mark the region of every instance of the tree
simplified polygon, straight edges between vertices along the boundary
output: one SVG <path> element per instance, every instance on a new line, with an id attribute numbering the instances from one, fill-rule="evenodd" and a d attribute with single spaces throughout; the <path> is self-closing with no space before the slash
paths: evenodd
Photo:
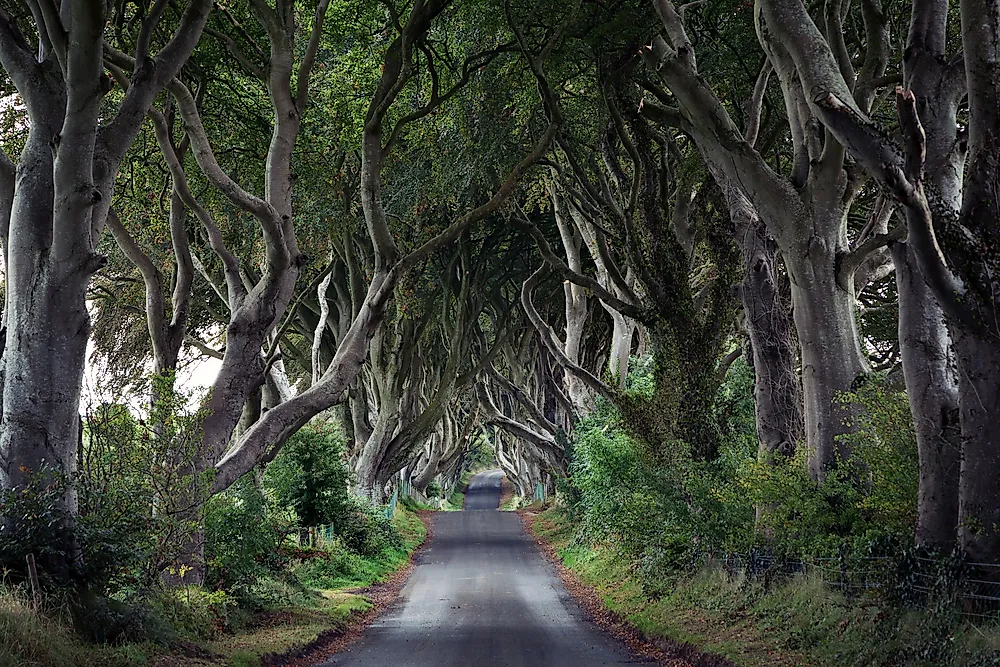
<path id="1" fill-rule="evenodd" d="M 838 270 L 843 256 L 849 253 L 846 215 L 864 179 L 844 161 L 845 153 L 834 141 L 824 144 L 816 133 L 803 87 L 782 42 L 769 32 L 760 38 L 782 89 L 792 142 L 793 163 L 787 179 L 775 172 L 737 128 L 727 110 L 699 75 L 694 50 L 680 15 L 668 0 L 654 1 L 666 35 L 655 39 L 652 46 L 643 50 L 644 58 L 664 83 L 677 107 L 670 109 L 695 142 L 709 167 L 740 187 L 767 226 L 781 251 L 790 279 L 794 318 L 800 347 L 806 440 L 811 474 L 821 479 L 829 467 L 850 456 L 836 436 L 843 431 L 849 411 L 835 400 L 837 393 L 848 391 L 857 377 L 869 371 L 855 320 L 855 290 L 852 281 L 838 281 Z M 866 53 L 865 64 L 858 77 L 859 96 L 866 107 L 872 103 L 875 79 L 884 71 L 886 55 L 875 43 Z M 842 36 L 838 12 L 826 27 L 830 35 Z"/>
<path id="2" fill-rule="evenodd" d="M 931 2 L 914 3 L 904 69 L 904 86 L 897 91 L 896 105 L 904 148 L 897 147 L 859 110 L 830 53 L 816 37 L 816 28 L 806 13 L 776 1 L 763 9 L 769 22 L 792 17 L 800 28 L 788 37 L 788 50 L 803 73 L 803 86 L 813 92 L 808 104 L 829 130 L 905 209 L 908 235 L 906 257 L 900 250 L 900 260 L 914 261 L 949 322 L 958 368 L 957 396 L 962 448 L 962 462 L 957 520 L 961 547 L 976 561 L 990 561 L 1000 557 L 1000 490 L 995 465 L 999 451 L 995 431 L 986 424 L 1000 403 L 996 379 L 1000 366 L 993 272 L 999 259 L 992 241 L 998 233 L 995 183 L 998 125 L 995 59 L 991 55 L 1000 34 L 995 3 L 966 1 L 961 4 L 963 58 L 947 62 L 947 3 Z M 921 447 L 922 476 L 921 519 L 924 540 L 934 545 L 949 546 L 954 509 L 954 477 L 957 460 L 954 444 L 954 385 L 947 365 L 950 360 L 937 329 L 930 328 L 925 354 L 942 369 L 932 390 L 940 412 L 915 416 L 926 436 Z M 957 113 L 963 93 L 969 95 L 968 157 L 965 132 L 957 124 Z M 934 309 L 923 314 L 923 322 L 937 323 L 939 314 Z M 931 420 L 921 425 L 920 416 Z"/>
<path id="3" fill-rule="evenodd" d="M 47 465 L 60 474 L 73 473 L 78 442 L 80 397 L 90 320 L 86 305 L 86 290 L 92 276 L 105 262 L 95 249 L 104 229 L 121 160 L 134 139 L 154 98 L 178 73 L 198 41 L 212 4 L 206 0 L 192 0 L 183 8 L 172 36 L 165 40 L 167 2 L 138 3 L 132 27 L 117 46 L 134 50 L 132 76 L 119 79 L 123 89 L 115 92 L 104 65 L 111 49 L 105 41 L 119 38 L 109 29 L 133 8 L 85 0 L 65 0 L 61 3 L 27 1 L 28 15 L 12 9 L 0 8 L 0 62 L 27 109 L 28 137 L 16 165 L 5 155 L 0 159 L 4 209 L 0 231 L 6 275 L 5 334 L 0 381 L 2 385 L 2 415 L 0 419 L 0 486 L 7 489 L 24 485 L 31 473 L 39 473 Z M 70 491 L 63 502 L 71 515 L 75 509 L 75 495 Z"/>

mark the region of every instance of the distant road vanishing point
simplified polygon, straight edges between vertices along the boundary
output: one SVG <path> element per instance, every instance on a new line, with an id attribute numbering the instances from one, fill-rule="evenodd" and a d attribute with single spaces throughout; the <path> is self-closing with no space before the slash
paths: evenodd
<path id="1" fill-rule="evenodd" d="M 584 618 L 552 568 L 542 557 L 515 514 L 498 511 L 502 473 L 498 470 L 478 474 L 470 480 L 464 511 L 438 514 L 433 537 L 418 557 L 418 564 L 394 605 L 370 626 L 361 640 L 322 665 L 344 667 L 583 667 L 606 665 L 632 665 L 645 662 L 632 656 L 626 647 Z"/>

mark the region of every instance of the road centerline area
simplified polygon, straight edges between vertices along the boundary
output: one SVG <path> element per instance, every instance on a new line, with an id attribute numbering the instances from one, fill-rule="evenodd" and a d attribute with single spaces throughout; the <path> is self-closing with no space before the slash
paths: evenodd
<path id="1" fill-rule="evenodd" d="M 639 663 L 622 644 L 585 619 L 553 570 L 538 551 L 515 514 L 498 511 L 502 472 L 489 470 L 470 479 L 464 511 L 438 514 L 433 538 L 422 551 L 415 569 L 395 604 L 368 628 L 360 641 L 321 665 L 328 667 L 381 667 L 389 665 L 412 667 L 582 667 Z"/>

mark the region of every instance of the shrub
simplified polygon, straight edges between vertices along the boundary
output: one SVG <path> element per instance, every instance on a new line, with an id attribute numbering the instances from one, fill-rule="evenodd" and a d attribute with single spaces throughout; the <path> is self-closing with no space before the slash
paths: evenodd
<path id="1" fill-rule="evenodd" d="M 337 527 L 337 534 L 347 548 L 362 556 L 369 557 L 376 557 L 388 550 L 402 547 L 402 539 L 383 509 L 366 499 L 351 496 L 349 500 L 350 509 L 341 525 Z"/>
<path id="2" fill-rule="evenodd" d="M 905 394 L 891 389 L 880 376 L 871 376 L 858 385 L 855 391 L 840 398 L 845 404 L 853 406 L 855 430 L 840 437 L 852 448 L 852 458 L 829 471 L 822 484 L 810 479 L 806 466 L 806 453 L 801 447 L 794 457 L 769 463 L 749 463 L 743 468 L 740 483 L 745 494 L 766 511 L 761 514 L 760 526 L 768 546 L 780 552 L 834 557 L 846 551 L 854 554 L 883 555 L 899 552 L 899 545 L 912 543 L 919 476 L 915 437 Z"/>
<path id="3" fill-rule="evenodd" d="M 277 509 L 269 506 L 264 494 L 251 473 L 241 478 L 228 490 L 215 496 L 205 506 L 205 552 L 207 568 L 206 583 L 211 589 L 228 591 L 243 598 L 252 598 L 254 589 L 260 581 L 277 573 L 288 563 L 279 550 L 281 542 L 293 527 L 287 517 L 283 519 Z"/>
<path id="4" fill-rule="evenodd" d="M 237 602 L 224 591 L 208 591 L 195 587 L 187 587 L 162 591 L 152 599 L 152 605 L 157 615 L 183 636 L 202 639 L 213 639 L 239 625 L 237 621 L 245 621 L 245 615 L 241 613 Z"/>
<path id="5" fill-rule="evenodd" d="M 726 437 L 717 459 L 705 462 L 694 457 L 686 443 L 679 440 L 660 445 L 655 453 L 626 433 L 617 410 L 605 401 L 577 426 L 573 441 L 569 481 L 557 484 L 568 510 L 581 520 L 585 536 L 611 545 L 638 558 L 647 581 L 660 580 L 662 572 L 688 562 L 693 552 L 742 547 L 752 539 L 754 508 L 736 484 L 739 468 L 756 457 L 756 441 L 751 390 L 753 379 L 745 363 L 738 359 L 721 390 L 717 418 Z M 648 365 L 638 364 L 628 383 L 629 392 L 648 392 Z"/>
<path id="6" fill-rule="evenodd" d="M 345 521 L 350 509 L 348 486 L 350 471 L 344 459 L 345 444 L 337 424 L 332 421 L 318 421 L 307 425 L 293 435 L 272 463 L 265 469 L 263 483 L 271 492 L 276 503 L 294 510 L 299 526 L 303 528 L 330 524 L 337 525 Z"/>

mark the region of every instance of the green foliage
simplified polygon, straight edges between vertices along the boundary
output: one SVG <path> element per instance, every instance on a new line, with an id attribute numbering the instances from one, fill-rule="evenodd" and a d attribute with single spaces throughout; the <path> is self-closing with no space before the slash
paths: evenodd
<path id="1" fill-rule="evenodd" d="M 156 586 L 163 569 L 176 561 L 190 535 L 199 529 L 199 515 L 188 508 L 198 505 L 207 495 L 210 471 L 196 476 L 192 471 L 201 441 L 200 414 L 186 409 L 189 396 L 174 390 L 173 374 L 149 377 L 150 389 L 155 399 L 144 419 L 136 418 L 125 405 L 107 403 L 97 406 L 85 418 L 84 440 L 76 483 L 79 493 L 79 515 L 85 579 L 93 592 L 114 591 L 123 599 L 139 599 Z"/>
<path id="2" fill-rule="evenodd" d="M 763 549 L 775 555 L 837 557 L 847 554 L 858 557 L 899 553 L 899 546 L 911 542 L 916 507 L 917 462 L 915 442 L 906 398 L 875 376 L 841 399 L 853 407 L 856 430 L 844 438 L 853 451 L 852 459 L 831 470 L 821 485 L 810 478 L 802 449 L 793 458 L 759 461 L 754 417 L 752 371 L 741 358 L 732 366 L 715 399 L 714 421 L 722 437 L 718 458 L 708 461 L 695 457 L 684 442 L 674 441 L 657 453 L 628 434 L 616 409 L 604 402 L 581 423 L 574 434 L 569 478 L 558 485 L 560 496 L 581 527 L 582 536 L 635 558 L 651 587 L 668 572 L 691 562 L 695 553 L 746 552 Z M 641 394 L 649 391 L 651 366 L 639 361 L 628 378 L 627 391 Z"/>
<path id="3" fill-rule="evenodd" d="M 152 603 L 157 615 L 169 624 L 171 628 L 184 637 L 203 639 L 212 639 L 234 628 L 236 618 L 245 618 L 245 614 L 241 613 L 236 600 L 224 591 L 207 591 L 194 586 L 163 591 L 153 598 Z"/>
<path id="4" fill-rule="evenodd" d="M 579 425 L 575 433 L 569 484 L 561 483 L 560 494 L 569 501 L 570 510 L 580 517 L 585 536 L 638 558 L 652 584 L 663 569 L 683 564 L 697 551 L 733 548 L 748 542 L 753 526 L 753 506 L 735 484 L 739 468 L 755 455 L 755 438 L 748 435 L 753 428 L 753 414 L 742 397 L 749 385 L 748 369 L 739 362 L 723 390 L 719 408 L 725 412 L 727 438 L 717 459 L 708 462 L 695 457 L 685 442 L 674 441 L 657 454 L 627 434 L 616 410 L 605 402 Z M 639 371 L 628 378 L 630 391 L 646 391 L 648 365 L 638 364 Z"/>
<path id="5" fill-rule="evenodd" d="M 195 525 L 195 518 L 182 510 L 203 493 L 205 481 L 189 473 L 197 441 L 196 417 L 182 410 L 183 397 L 171 391 L 172 378 L 156 378 L 159 397 L 146 420 L 137 419 L 124 405 L 103 403 L 85 415 L 77 471 L 70 477 L 48 467 L 34 472 L 26 488 L 0 490 L 0 529 L 5 539 L 0 539 L 0 565 L 21 581 L 25 575 L 25 557 L 31 553 L 39 564 L 39 576 L 45 588 L 68 587 L 83 595 L 85 606 L 111 593 L 122 602 L 139 599 L 156 586 L 162 569 L 176 558 Z M 62 514 L 65 494 L 75 494 L 79 510 L 73 518 Z M 54 564 L 69 561 L 73 564 L 68 572 Z"/>
<path id="6" fill-rule="evenodd" d="M 367 499 L 351 496 L 349 502 L 349 510 L 342 525 L 337 527 L 337 534 L 347 548 L 363 557 L 375 557 L 391 549 L 399 549 L 402 545 L 401 538 L 382 507 L 373 504 Z"/>
<path id="7" fill-rule="evenodd" d="M 559 508 L 551 508 L 535 518 L 534 532 L 554 546 L 565 565 L 599 593 L 604 604 L 650 639 L 663 637 L 689 642 L 745 666 L 762 667 L 778 664 L 841 665 L 996 665 L 1000 651 L 1000 631 L 994 621 L 975 626 L 957 620 L 954 606 L 944 610 L 895 606 L 868 593 L 860 600 L 835 589 L 815 570 L 779 578 L 748 578 L 745 573 L 721 567 L 719 561 L 707 563 L 689 572 L 673 571 L 666 574 L 657 595 L 650 595 L 647 574 L 634 558 L 624 558 L 612 545 L 582 543 L 574 537 L 574 521 Z M 941 562 L 942 569 L 954 570 L 954 563 Z"/>
<path id="8" fill-rule="evenodd" d="M 901 536 L 909 535 L 915 526 L 919 478 L 919 461 L 915 433 L 907 397 L 904 392 L 893 389 L 883 377 L 874 374 L 841 399 L 845 404 L 861 406 L 854 419 L 855 430 L 840 437 L 850 446 L 855 460 L 861 467 L 864 491 L 859 507 L 873 524 L 882 526 L 887 532 Z"/>
<path id="9" fill-rule="evenodd" d="M 489 469 L 497 466 L 494 450 L 490 445 L 488 440 L 484 437 L 476 437 L 470 444 L 463 460 L 462 467 L 463 471 L 475 471 Z"/>
<path id="10" fill-rule="evenodd" d="M 286 563 L 278 549 L 290 528 L 290 522 L 270 505 L 251 474 L 243 477 L 226 491 L 211 498 L 205 509 L 205 555 L 207 567 L 206 584 L 211 589 L 231 592 L 249 599 L 260 581 L 279 572 Z"/>
<path id="11" fill-rule="evenodd" d="M 350 471 L 344 459 L 345 444 L 338 425 L 332 421 L 315 421 L 301 429 L 292 436 L 275 459 L 265 470 L 264 483 L 272 492 L 276 503 L 290 508 L 295 512 L 300 528 L 329 524 L 340 525 L 345 521 L 350 509 L 347 490 Z"/>
<path id="12" fill-rule="evenodd" d="M 745 494 L 763 509 L 759 526 L 769 546 L 785 553 L 834 556 L 846 547 L 858 554 L 884 549 L 886 544 L 909 544 L 912 540 L 916 512 L 918 469 L 916 444 L 907 399 L 903 393 L 892 390 L 881 378 L 873 377 L 839 400 L 853 407 L 855 431 L 840 437 L 851 448 L 852 458 L 829 472 L 821 485 L 809 477 L 805 463 L 806 453 L 801 450 L 791 459 L 750 463 L 743 468 L 741 484 Z"/>
<path id="13" fill-rule="evenodd" d="M 331 589 L 354 586 L 365 586 L 379 580 L 402 565 L 415 546 L 422 542 L 425 536 L 425 529 L 419 518 L 407 512 L 398 512 L 392 520 L 387 520 L 380 508 L 371 508 L 382 517 L 382 530 L 390 534 L 382 539 L 369 540 L 369 549 L 380 543 L 379 550 L 365 555 L 348 547 L 345 542 L 338 540 L 329 545 L 321 556 L 307 559 L 293 568 L 294 575 L 306 586 L 323 589 Z"/>

